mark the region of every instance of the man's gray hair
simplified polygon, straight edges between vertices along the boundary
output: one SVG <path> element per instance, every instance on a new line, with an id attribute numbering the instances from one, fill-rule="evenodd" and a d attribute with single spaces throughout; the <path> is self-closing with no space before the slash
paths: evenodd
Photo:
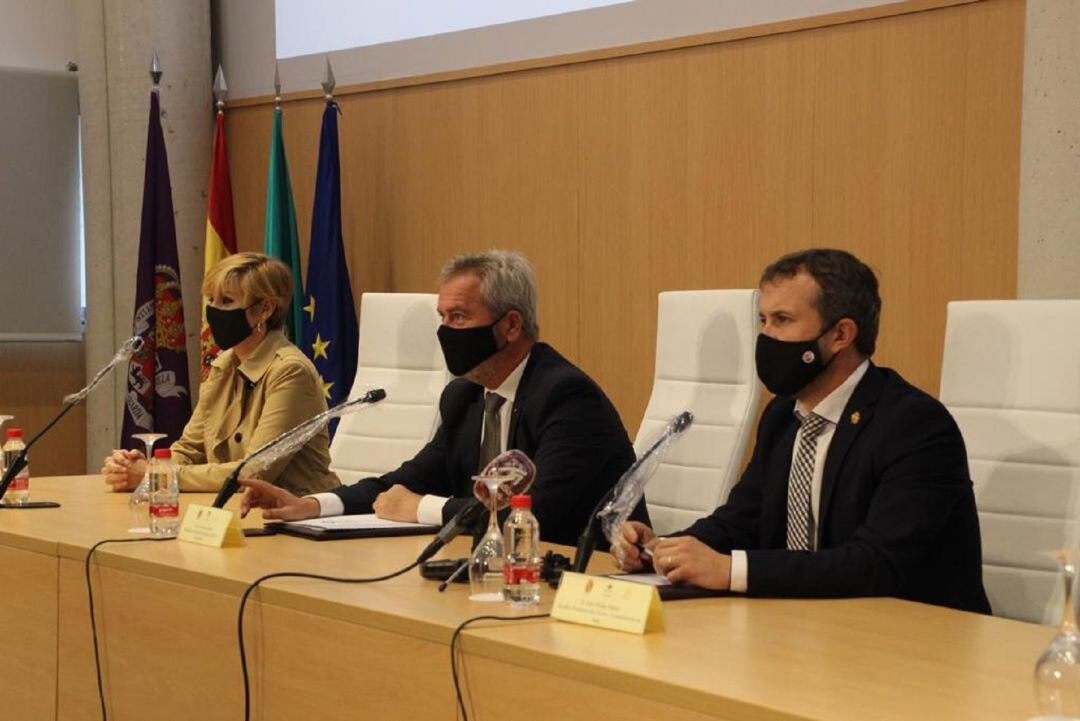
<path id="1" fill-rule="evenodd" d="M 481 279 L 481 293 L 484 305 L 499 319 L 511 310 L 517 310 L 522 317 L 524 334 L 534 340 L 539 339 L 539 328 L 537 316 L 537 295 L 533 271 L 527 259 L 521 253 L 513 251 L 489 250 L 491 251 L 458 255 L 450 259 L 443 267 L 439 279 L 440 286 L 456 276 L 468 273 L 475 273 Z"/>

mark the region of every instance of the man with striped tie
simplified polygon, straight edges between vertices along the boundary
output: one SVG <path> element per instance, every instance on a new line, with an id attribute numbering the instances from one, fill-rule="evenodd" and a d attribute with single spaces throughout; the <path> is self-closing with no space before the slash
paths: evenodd
<path id="1" fill-rule="evenodd" d="M 881 305 L 877 280 L 872 270 L 848 252 L 816 248 L 784 256 L 766 268 L 761 279 L 760 317 L 763 327 L 755 350 L 758 375 L 775 397 L 763 411 L 752 458 L 726 503 L 679 534 L 661 539 L 641 522 L 629 521 L 622 529 L 622 544 L 612 552 L 626 570 L 636 570 L 650 562 L 671 581 L 759 596 L 815 597 L 890 596 L 984 613 L 991 611 L 982 585 L 979 525 L 963 439 L 951 415 L 938 401 L 911 385 L 892 370 L 875 366 L 870 359 L 875 349 Z"/>

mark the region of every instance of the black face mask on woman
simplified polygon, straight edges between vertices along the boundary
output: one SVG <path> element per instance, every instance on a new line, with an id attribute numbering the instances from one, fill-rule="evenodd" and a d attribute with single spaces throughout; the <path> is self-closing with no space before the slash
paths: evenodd
<path id="1" fill-rule="evenodd" d="M 440 325 L 437 334 L 444 356 L 447 368 L 453 375 L 461 377 L 492 356 L 500 350 L 493 329 L 503 318 L 499 319 L 489 325 L 469 328 L 453 328 L 447 325 Z"/>
<path id="2" fill-rule="evenodd" d="M 206 311 L 206 319 L 217 345 L 223 350 L 229 349 L 242 342 L 252 334 L 253 330 L 246 317 L 246 311 L 257 304 L 253 304 L 247 308 L 219 309 L 207 304 Z"/>
<path id="3" fill-rule="evenodd" d="M 828 328 L 817 337 L 806 341 L 782 341 L 760 333 L 757 339 L 755 358 L 758 376 L 769 391 L 779 396 L 792 396 L 814 380 L 829 365 L 822 360 L 822 352 L 817 342 L 830 330 Z"/>

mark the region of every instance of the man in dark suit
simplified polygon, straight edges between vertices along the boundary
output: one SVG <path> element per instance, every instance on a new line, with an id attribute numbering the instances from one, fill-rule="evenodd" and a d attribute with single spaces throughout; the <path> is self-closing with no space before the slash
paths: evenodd
<path id="1" fill-rule="evenodd" d="M 983 613 L 991 611 L 982 585 L 979 525 L 963 439 L 951 415 L 938 401 L 904 381 L 896 372 L 869 363 L 875 347 L 881 303 L 875 274 L 851 254 L 834 250 L 812 250 L 785 256 L 767 268 L 762 276 L 760 310 L 763 327 L 757 346 L 758 374 L 775 397 L 763 411 L 752 458 L 726 503 L 676 536 L 658 539 L 644 523 L 628 522 L 613 553 L 624 569 L 637 570 L 650 561 L 639 545 L 651 550 L 651 564 L 669 580 L 759 596 L 818 597 L 891 596 Z"/>
<path id="2" fill-rule="evenodd" d="M 259 481 L 242 481 L 248 490 L 241 502 L 243 512 L 261 506 L 264 517 L 291 520 L 320 516 L 374 512 L 384 519 L 444 524 L 472 499 L 473 476 L 500 452 L 515 447 L 530 457 L 537 467 L 537 477 L 531 491 L 533 510 L 539 521 L 543 540 L 571 545 L 584 528 L 590 511 L 634 461 L 634 452 L 617 412 L 598 385 L 550 346 L 538 341 L 535 286 L 531 269 L 520 254 L 494 251 L 453 258 L 442 271 L 437 308 L 442 321 L 438 333 L 449 371 L 459 377 L 446 386 L 440 399 L 441 423 L 433 438 L 414 458 L 388 474 L 301 499 Z"/>

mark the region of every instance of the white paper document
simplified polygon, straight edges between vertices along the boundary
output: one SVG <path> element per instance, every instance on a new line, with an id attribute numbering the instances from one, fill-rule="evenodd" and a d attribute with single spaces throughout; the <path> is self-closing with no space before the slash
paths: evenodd
<path id="1" fill-rule="evenodd" d="M 336 530 L 382 530 L 404 528 L 424 528 L 437 529 L 439 526 L 407 522 L 401 522 L 378 518 L 375 514 L 359 514 L 353 515 L 334 516 L 287 522 L 283 525 L 331 531 Z"/>
<path id="2" fill-rule="evenodd" d="M 618 580 L 659 587 L 672 585 L 671 583 L 664 575 L 653 573 L 628 573 L 626 574 L 609 574 L 609 577 Z"/>

